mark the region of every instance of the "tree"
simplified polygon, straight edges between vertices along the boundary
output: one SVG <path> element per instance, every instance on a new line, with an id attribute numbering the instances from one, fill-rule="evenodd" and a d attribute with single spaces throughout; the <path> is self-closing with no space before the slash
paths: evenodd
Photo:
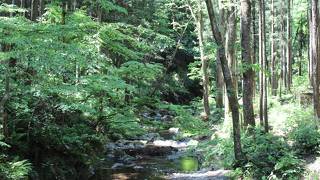
<path id="1" fill-rule="evenodd" d="M 287 46 L 285 32 L 286 34 L 286 27 L 285 12 L 285 8 L 282 8 L 281 11 L 281 19 L 280 17 L 281 25 L 281 43 L 280 41 L 281 47 L 281 77 L 282 81 L 281 83 L 287 90 L 287 84 L 288 86 L 287 80 L 288 80 L 287 76 L 288 76 L 287 70 L 288 70 L 287 66 L 286 49 L 287 51 L 286 46 Z M 281 1 L 281 6 L 284 7 L 285 7 L 285 1 Z M 282 93 L 280 88 L 280 98 Z M 282 88 L 282 86 L 279 87 Z"/>
<path id="2" fill-rule="evenodd" d="M 277 79 L 276 62 L 276 53 L 277 55 L 275 44 L 275 7 L 274 0 L 272 0 L 271 3 L 271 19 L 272 17 L 271 24 L 271 83 L 272 95 L 275 96 L 277 95 L 277 89 L 278 83 Z"/>
<path id="3" fill-rule="evenodd" d="M 253 106 L 253 80 L 254 82 L 253 76 L 254 72 L 252 68 L 252 59 L 251 52 L 252 54 L 251 37 L 251 5 L 250 0 L 241 0 L 241 42 L 242 58 L 242 62 L 244 67 L 243 78 L 243 108 L 244 124 L 245 126 L 250 125 L 254 127 L 255 125 L 254 113 Z"/>
<path id="4" fill-rule="evenodd" d="M 292 39 L 292 34 L 291 11 L 291 1 L 293 0 L 287 0 L 287 47 L 286 45 L 287 53 L 286 57 L 287 59 L 287 81 L 287 90 L 290 91 L 292 82 L 292 57 L 293 59 L 292 52 L 292 42 L 291 37 Z"/>
<path id="5" fill-rule="evenodd" d="M 219 48 L 218 47 L 219 58 L 221 65 L 225 83 L 226 84 L 227 94 L 232 115 L 233 132 L 234 146 L 234 150 L 235 158 L 238 163 L 243 160 L 244 160 L 244 155 L 242 151 L 241 142 L 240 132 L 239 111 L 239 106 L 235 89 L 232 79 L 231 71 L 228 65 L 228 63 L 226 57 L 222 34 L 219 29 L 218 26 L 216 18 L 216 13 L 214 12 L 213 5 L 211 0 L 206 0 L 206 2 L 211 28 L 215 41 Z"/>
<path id="6" fill-rule="evenodd" d="M 208 65 L 208 60 L 205 56 L 204 47 L 204 34 L 203 36 L 204 27 L 202 5 L 202 1 L 198 0 L 197 3 L 196 11 L 194 11 L 191 4 L 189 2 L 189 9 L 195 22 L 197 29 L 197 33 L 199 46 L 200 58 L 202 66 L 201 68 L 202 70 L 202 79 L 203 95 L 204 119 L 206 120 L 208 119 L 210 114 L 209 97 L 209 84 Z"/>
<path id="7" fill-rule="evenodd" d="M 267 78 L 266 74 L 267 68 L 266 47 L 266 41 L 265 34 L 266 36 L 265 25 L 265 2 L 266 1 L 263 0 L 259 1 L 259 52 L 260 72 L 260 124 L 265 126 L 265 131 L 268 132 L 268 123 L 267 104 Z"/>
<path id="8" fill-rule="evenodd" d="M 263 17 L 262 30 L 260 30 L 264 33 L 262 33 L 263 49 L 263 82 L 264 80 L 263 86 L 264 90 L 263 91 L 263 115 L 265 133 L 269 131 L 268 114 L 268 91 L 267 93 L 268 87 L 268 80 L 267 75 L 268 67 L 268 63 L 266 51 L 266 32 L 265 28 L 266 24 L 265 13 L 265 2 L 264 0 L 260 0 L 262 1 L 262 19 Z"/>
<path id="9" fill-rule="evenodd" d="M 223 6 L 224 6 L 221 11 L 221 13 L 225 15 L 225 18 L 221 18 L 227 23 L 222 22 L 224 28 L 225 27 L 226 28 L 225 37 L 225 42 L 226 56 L 228 63 L 229 69 L 230 67 L 232 81 L 235 88 L 236 95 L 238 98 L 238 85 L 237 70 L 236 51 L 235 47 L 237 36 L 237 30 L 236 11 L 235 4 L 234 0 L 229 0 L 225 2 L 224 1 Z M 225 117 L 227 117 L 230 111 L 227 94 L 227 90 L 225 87 Z"/>
<path id="10" fill-rule="evenodd" d="M 320 117 L 320 113 L 319 92 L 319 79 L 320 81 L 319 74 L 319 24 L 319 13 L 318 0 L 312 0 L 311 3 L 311 26 L 310 30 L 311 40 L 311 54 L 312 70 L 312 75 L 313 95 L 313 103 L 315 116 L 318 120 Z"/>
<path id="11" fill-rule="evenodd" d="M 258 45 L 258 36 L 256 24 L 256 1 L 252 1 L 252 7 L 251 11 L 252 15 L 252 33 L 253 45 L 252 62 L 254 65 L 257 61 L 257 57 Z M 254 82 L 253 83 L 253 94 L 255 97 L 256 91 L 256 83 L 255 79 L 256 75 L 254 72 L 253 78 Z"/>

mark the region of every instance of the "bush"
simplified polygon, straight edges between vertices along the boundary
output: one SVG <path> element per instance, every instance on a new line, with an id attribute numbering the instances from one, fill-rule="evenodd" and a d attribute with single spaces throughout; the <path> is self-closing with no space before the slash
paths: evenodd
<path id="1" fill-rule="evenodd" d="M 245 134 L 242 139 L 243 147 L 243 151 L 247 157 L 247 161 L 244 167 L 244 171 L 246 175 L 254 177 L 266 177 L 272 173 L 277 162 L 289 151 L 289 147 L 281 137 L 275 136 L 271 134 L 264 134 L 262 130 L 257 129 L 254 135 Z"/>
<path id="2" fill-rule="evenodd" d="M 316 122 L 313 119 L 312 113 L 308 113 L 310 112 L 303 110 L 299 110 L 294 113 L 292 117 L 290 117 L 288 125 L 288 132 L 289 141 L 290 139 L 293 143 L 293 148 L 300 154 L 305 154 L 314 153 L 319 149 L 320 143 L 320 133 L 317 126 Z"/>
<path id="3" fill-rule="evenodd" d="M 304 173 L 303 161 L 297 158 L 294 154 L 289 152 L 290 153 L 287 153 L 282 157 L 279 159 L 274 168 L 274 172 L 272 174 L 278 175 L 276 177 L 283 179 L 298 179 L 299 176 Z"/>
<path id="4" fill-rule="evenodd" d="M 113 139 L 129 138 L 133 138 L 140 135 L 143 135 L 145 132 L 142 128 L 139 123 L 140 121 L 134 114 L 134 113 L 129 111 L 122 114 L 117 114 L 109 120 L 108 125 L 108 132 L 109 136 Z"/>
<path id="5" fill-rule="evenodd" d="M 180 128 L 183 133 L 184 131 L 184 136 L 187 136 L 206 135 L 210 134 L 209 124 L 198 118 L 192 114 L 193 112 L 192 107 L 188 106 L 175 105 L 171 104 L 159 104 L 159 109 L 166 109 L 170 111 L 175 113 L 176 116 L 175 116 L 174 120 L 175 126 Z"/>
<path id="6" fill-rule="evenodd" d="M 242 139 L 243 151 L 247 159 L 246 160 L 241 167 L 236 169 L 234 175 L 237 176 L 241 175 L 250 179 L 270 179 L 277 178 L 290 179 L 294 179 L 303 173 L 303 162 L 291 151 L 290 147 L 282 137 L 271 135 L 273 134 L 265 134 L 261 129 L 256 129 L 253 134 L 243 134 Z M 234 161 L 234 156 L 232 138 L 224 139 L 216 141 L 218 143 L 212 143 L 212 145 L 216 147 L 207 148 L 202 154 L 205 156 L 205 160 L 213 160 L 215 156 L 219 156 L 223 161 L 223 166 L 226 168 L 232 168 Z M 205 153 L 210 150 L 214 149 L 212 153 Z"/>
<path id="7" fill-rule="evenodd" d="M 320 134 L 315 123 L 311 122 L 300 122 L 297 127 L 292 129 L 289 133 L 289 139 L 293 141 L 293 148 L 297 150 L 299 154 L 305 154 L 314 153 L 319 149 L 320 141 Z"/>
<path id="8" fill-rule="evenodd" d="M 0 179 L 16 180 L 21 179 L 25 179 L 28 175 L 31 170 L 31 164 L 26 160 L 20 160 L 17 158 L 11 158 L 11 157 L 1 153 L 0 156 Z M 0 137 L 0 145 L 1 151 L 10 147 L 9 145 L 1 141 L 2 137 Z"/>

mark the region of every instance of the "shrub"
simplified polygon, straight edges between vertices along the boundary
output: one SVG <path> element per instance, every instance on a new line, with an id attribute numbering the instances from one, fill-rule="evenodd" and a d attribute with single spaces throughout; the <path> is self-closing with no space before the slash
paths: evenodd
<path id="1" fill-rule="evenodd" d="M 304 173 L 303 161 L 297 158 L 294 154 L 289 152 L 290 153 L 287 153 L 282 157 L 279 159 L 274 168 L 274 172 L 272 174 L 278 175 L 277 176 L 278 178 L 285 179 L 298 179 L 299 176 Z"/>
<path id="2" fill-rule="evenodd" d="M 288 133 L 289 141 L 290 139 L 293 143 L 293 147 L 299 154 L 303 154 L 314 153 L 319 149 L 320 143 L 320 133 L 317 126 L 316 122 L 313 119 L 312 113 L 308 111 L 299 109 L 289 118 L 288 127 L 287 129 Z"/>
<path id="3" fill-rule="evenodd" d="M 246 160 L 241 167 L 237 168 L 233 176 L 240 176 L 246 177 L 250 179 L 268 179 L 276 178 L 291 179 L 298 176 L 303 173 L 303 162 L 291 151 L 290 147 L 282 137 L 271 135 L 273 134 L 265 134 L 261 129 L 256 129 L 254 133 L 250 134 L 243 134 L 242 139 L 243 151 L 247 159 Z M 212 147 L 209 149 L 215 149 L 212 154 L 207 153 L 203 153 L 206 160 L 213 160 L 214 156 L 219 156 L 223 160 L 223 164 L 225 168 L 232 168 L 234 160 L 232 138 L 218 140 L 216 144 L 212 144 L 216 147 Z"/>
<path id="4" fill-rule="evenodd" d="M 0 179 L 16 180 L 19 179 L 25 179 L 31 170 L 31 164 L 26 160 L 20 160 L 17 158 L 11 158 L 11 157 L 1 153 L 0 156 Z M 1 151 L 4 149 L 10 148 L 11 147 L 7 144 L 1 141 L 2 137 L 0 137 L 0 145 Z"/>
<path id="5" fill-rule="evenodd" d="M 170 111 L 175 113 L 176 116 L 175 116 L 174 120 L 175 126 L 180 128 L 183 133 L 184 131 L 184 136 L 204 135 L 208 135 L 210 132 L 209 126 L 207 122 L 205 122 L 199 118 L 198 118 L 192 114 L 192 109 L 187 109 L 191 107 L 189 106 L 185 106 L 169 104 L 159 104 L 159 109 L 166 109 Z"/>
<path id="6" fill-rule="evenodd" d="M 254 177 L 265 177 L 271 174 L 277 162 L 289 151 L 289 147 L 281 137 L 275 136 L 271 134 L 264 134 L 262 130 L 257 129 L 254 135 L 245 134 L 242 139 L 243 147 L 243 151 L 247 158 L 247 162 L 245 163 L 244 170 L 245 174 Z"/>
<path id="7" fill-rule="evenodd" d="M 310 122 L 299 122 L 296 128 L 293 128 L 289 133 L 289 139 L 293 141 L 293 147 L 301 154 L 315 153 L 319 148 L 320 142 L 320 134 L 315 123 L 308 121 Z"/>

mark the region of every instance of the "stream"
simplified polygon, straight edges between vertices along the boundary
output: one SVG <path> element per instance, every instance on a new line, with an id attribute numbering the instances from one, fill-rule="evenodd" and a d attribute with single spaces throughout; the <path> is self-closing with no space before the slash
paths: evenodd
<path id="1" fill-rule="evenodd" d="M 180 133 L 178 128 L 171 128 L 163 132 L 148 133 L 133 140 L 119 140 L 115 142 L 111 142 L 106 145 L 106 158 L 101 161 L 94 169 L 93 175 L 88 179 L 93 180 L 141 180 L 155 180 L 162 179 L 185 180 L 221 180 L 228 179 L 226 175 L 229 171 L 208 169 L 201 169 L 201 164 L 197 156 L 187 152 L 187 149 L 192 146 L 197 146 L 200 140 L 189 138 L 181 140 L 175 140 L 175 137 Z M 167 115 L 157 115 L 159 120 Z"/>
<path id="2" fill-rule="evenodd" d="M 189 146 L 197 145 L 198 141 L 192 139 L 181 141 L 176 141 L 157 136 L 159 139 L 149 142 L 142 138 L 144 140 L 123 140 L 108 144 L 106 148 L 108 152 L 107 158 L 100 164 L 98 169 L 95 171 L 94 176 L 89 179 L 94 180 L 103 180 L 107 179 L 126 180 L 148 180 L 169 179 L 182 180 L 186 179 L 206 180 L 222 180 L 227 179 L 225 175 L 228 171 L 213 171 L 206 169 L 200 169 L 200 163 L 197 156 L 191 156 L 186 151 Z M 155 134 L 148 134 L 147 136 L 154 138 Z"/>

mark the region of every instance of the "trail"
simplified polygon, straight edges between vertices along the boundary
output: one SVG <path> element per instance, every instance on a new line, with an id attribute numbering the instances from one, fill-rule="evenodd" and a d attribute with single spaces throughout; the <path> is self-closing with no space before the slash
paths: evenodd
<path id="1" fill-rule="evenodd" d="M 276 107 L 270 109 L 269 114 L 270 124 L 272 128 L 272 133 L 276 135 L 285 137 L 287 136 L 286 123 L 288 123 L 288 121 L 291 115 L 293 115 L 297 108 L 293 106 L 298 106 L 299 108 L 299 105 L 293 105 L 289 103 L 286 103 L 281 105 L 276 105 Z M 302 179 L 309 180 L 320 180 L 320 155 L 312 154 L 302 157 L 305 162 L 305 169 L 306 173 L 302 178 Z"/>

